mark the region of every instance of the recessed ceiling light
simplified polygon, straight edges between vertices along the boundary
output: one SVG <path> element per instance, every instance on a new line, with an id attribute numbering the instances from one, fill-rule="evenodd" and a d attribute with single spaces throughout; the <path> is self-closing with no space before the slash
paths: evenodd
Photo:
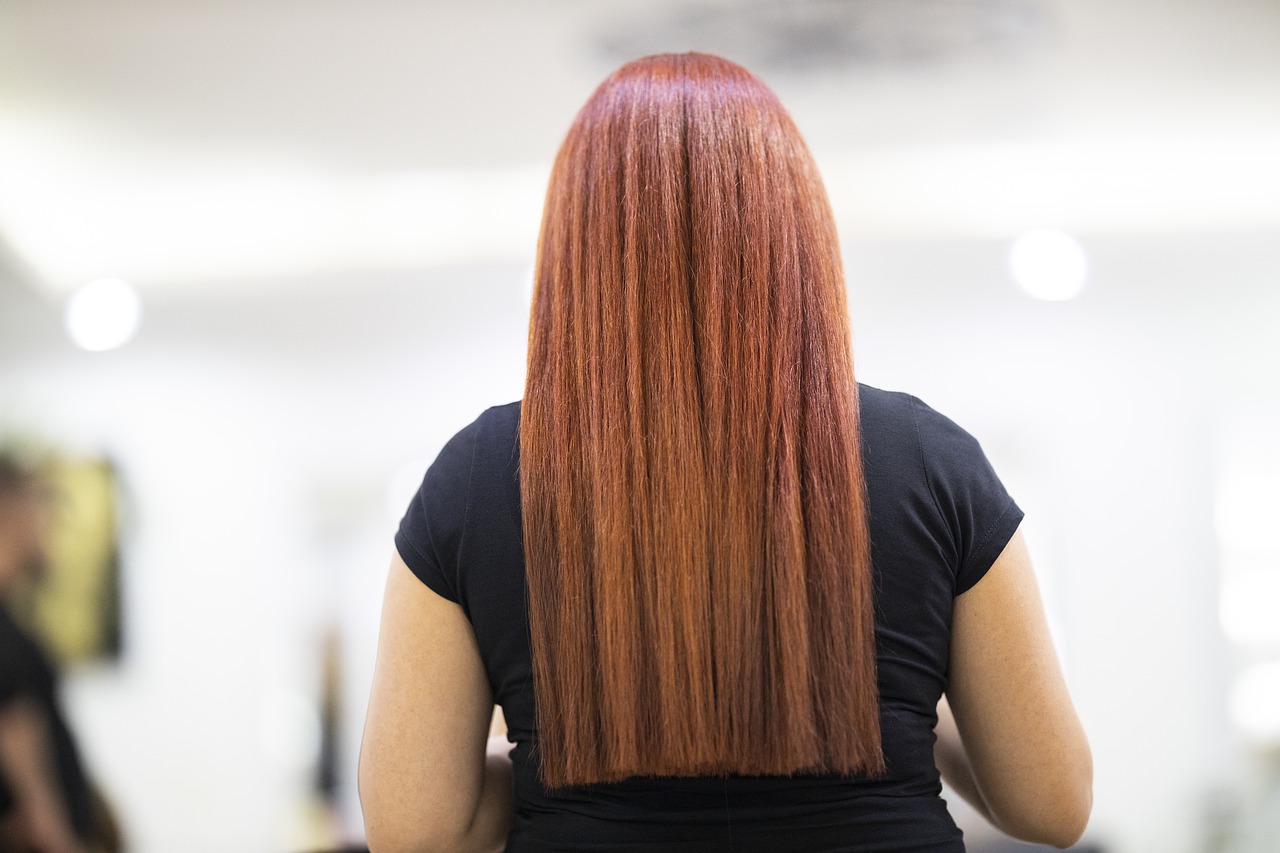
<path id="1" fill-rule="evenodd" d="M 102 278 L 88 283 L 73 292 L 66 304 L 64 315 L 65 327 L 70 338 L 78 346 L 87 351 L 103 351 L 116 348 L 128 342 L 136 333 L 141 321 L 141 300 L 136 290 L 128 282 L 114 278 Z"/>
<path id="2" fill-rule="evenodd" d="M 1014 281 L 1029 295 L 1046 301 L 1063 301 L 1075 298 L 1082 290 L 1088 277 L 1088 261 L 1084 249 L 1076 239 L 1062 231 L 1040 228 L 1024 232 L 1013 241 L 1008 252 L 1008 266 Z"/>

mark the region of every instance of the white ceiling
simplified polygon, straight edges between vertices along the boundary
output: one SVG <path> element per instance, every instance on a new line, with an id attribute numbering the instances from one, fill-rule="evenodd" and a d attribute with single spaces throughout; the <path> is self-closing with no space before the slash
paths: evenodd
<path id="1" fill-rule="evenodd" d="M 827 177 L 843 232 L 855 239 L 997 238 L 1033 224 L 1057 224 L 1088 234 L 1280 229 L 1280 4 L 1255 0 L 1141 0 L 1137 2 L 998 0 L 810 0 L 806 2 L 572 2 L 568 0 L 342 3 L 323 0 L 261 2 L 0 0 L 0 238 L 28 282 L 56 294 L 98 274 L 126 275 L 146 288 L 323 273 L 410 269 L 483 260 L 519 261 L 531 255 L 546 168 L 574 112 L 600 79 L 627 56 L 663 50 L 704 49 L 741 60 L 774 86 L 805 132 Z"/>

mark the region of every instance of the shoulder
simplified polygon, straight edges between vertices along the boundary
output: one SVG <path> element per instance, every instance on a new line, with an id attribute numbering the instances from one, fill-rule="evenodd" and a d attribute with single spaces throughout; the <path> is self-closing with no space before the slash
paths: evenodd
<path id="1" fill-rule="evenodd" d="M 974 435 L 954 419 L 913 394 L 903 391 L 888 391 L 859 383 L 860 415 L 864 431 L 883 442 L 895 437 L 899 443 L 910 443 L 917 446 L 928 468 L 953 462 L 971 464 L 977 461 L 985 461 L 980 443 Z"/>
<path id="2" fill-rule="evenodd" d="M 865 410 L 879 411 L 896 406 L 902 406 L 910 396 L 904 392 L 884 389 L 858 381 L 857 386 L 860 407 Z"/>
<path id="3" fill-rule="evenodd" d="M 518 419 L 519 401 L 487 408 L 451 435 L 430 464 L 400 523 L 395 539 L 401 558 L 420 579 L 443 597 L 466 605 L 459 570 L 468 538 L 467 527 L 490 520 L 493 511 L 493 492 L 503 477 L 513 477 L 512 471 L 518 470 Z"/>
<path id="4" fill-rule="evenodd" d="M 899 427 L 901 420 L 911 418 L 911 407 L 917 398 L 904 391 L 886 389 L 857 382 L 860 416 L 864 422 L 870 421 L 873 425 L 879 425 L 883 422 L 890 422 Z"/>
<path id="5" fill-rule="evenodd" d="M 522 400 L 516 400 L 511 402 L 492 406 L 485 410 L 485 414 L 496 419 L 509 418 L 518 418 L 521 408 Z"/>
<path id="6" fill-rule="evenodd" d="M 519 422 L 522 401 L 518 400 L 504 404 L 492 406 L 484 410 L 474 423 L 475 433 L 473 444 L 477 465 L 483 467 L 490 463 L 501 469 L 518 466 L 519 446 Z"/>
<path id="7" fill-rule="evenodd" d="M 484 410 L 477 420 L 483 422 L 488 429 L 497 433 L 508 433 L 514 430 L 518 430 L 522 400 L 517 400 L 508 403 L 492 406 Z"/>
<path id="8" fill-rule="evenodd" d="M 490 406 L 479 413 L 473 420 L 460 430 L 458 434 L 464 434 L 472 443 L 482 443 L 512 432 L 518 429 L 520 415 L 521 401 L 517 400 L 509 403 Z"/>
<path id="9" fill-rule="evenodd" d="M 859 425 L 863 438 L 864 447 L 878 448 L 882 453 L 896 447 L 899 453 L 908 453 L 916 446 L 918 434 L 914 407 L 918 398 L 906 392 L 881 388 L 858 382 Z"/>
<path id="10" fill-rule="evenodd" d="M 914 394 L 904 391 L 883 389 L 858 382 L 861 420 L 867 426 L 895 431 L 904 430 L 926 444 L 937 438 L 966 439 L 973 440 L 971 435 L 951 418 L 933 407 Z"/>
<path id="11" fill-rule="evenodd" d="M 1005 487 L 978 439 L 958 422 L 915 395 L 897 391 L 891 392 L 859 385 L 869 484 L 915 495 L 940 525 L 940 539 L 954 571 L 956 595 L 969 588 L 985 573 L 1022 520 L 1023 512 Z"/>
<path id="12" fill-rule="evenodd" d="M 460 462 L 465 458 L 469 463 L 489 448 L 518 432 L 520 405 L 521 401 L 517 400 L 509 403 L 491 406 L 485 409 L 464 426 L 454 432 L 445 444 L 441 454 L 453 457 Z"/>

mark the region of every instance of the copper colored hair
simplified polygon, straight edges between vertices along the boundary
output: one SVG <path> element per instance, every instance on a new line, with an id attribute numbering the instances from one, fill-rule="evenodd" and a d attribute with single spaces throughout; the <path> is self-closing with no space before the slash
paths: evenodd
<path id="1" fill-rule="evenodd" d="M 535 751 L 546 786 L 615 781 L 630 776 L 849 774 L 883 772 L 876 680 L 870 552 L 851 337 L 837 236 L 821 179 L 797 128 L 771 90 L 745 69 L 719 57 L 693 53 L 646 57 L 623 66 L 599 86 L 576 117 L 553 165 L 539 239 L 520 430 L 520 475 L 537 731 Z"/>

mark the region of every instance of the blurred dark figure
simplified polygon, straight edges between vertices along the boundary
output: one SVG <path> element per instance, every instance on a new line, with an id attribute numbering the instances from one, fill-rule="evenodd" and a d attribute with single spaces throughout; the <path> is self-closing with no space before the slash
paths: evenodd
<path id="1" fill-rule="evenodd" d="M 108 809 L 92 787 L 82 767 L 76 744 L 59 707 L 56 669 L 36 639 L 15 622 L 9 605 L 18 587 L 41 576 L 46 562 L 45 544 L 51 522 L 51 494 L 39 475 L 10 456 L 0 452 L 0 851 L 20 853 L 114 853 L 120 849 L 119 836 Z"/>

